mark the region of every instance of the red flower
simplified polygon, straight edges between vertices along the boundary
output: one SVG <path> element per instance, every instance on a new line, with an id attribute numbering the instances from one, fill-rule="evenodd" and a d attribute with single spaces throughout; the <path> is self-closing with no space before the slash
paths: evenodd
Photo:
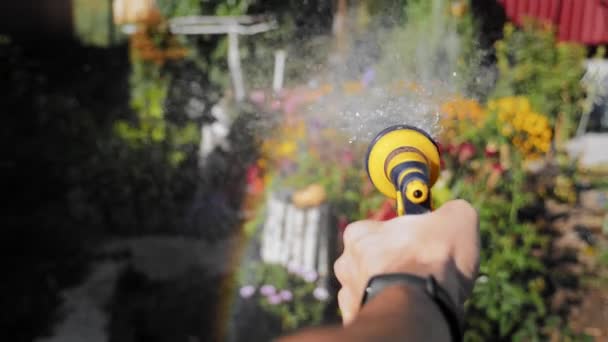
<path id="1" fill-rule="evenodd" d="M 262 192 L 264 188 L 264 184 L 263 180 L 261 176 L 261 169 L 255 164 L 249 167 L 246 172 L 247 188 L 248 192 L 254 194 L 258 194 Z"/>
<path id="2" fill-rule="evenodd" d="M 489 143 L 486 147 L 484 152 L 485 156 L 490 158 L 497 157 L 499 152 L 495 144 Z"/>
<path id="3" fill-rule="evenodd" d="M 250 166 L 249 166 L 248 170 L 247 168 L 246 175 L 247 183 L 250 184 L 254 183 L 258 178 L 260 174 L 260 168 L 255 164 Z"/>
<path id="4" fill-rule="evenodd" d="M 475 146 L 471 143 L 467 142 L 460 145 L 458 155 L 459 162 L 462 163 L 469 160 L 473 158 L 476 152 L 476 150 Z"/>
<path id="5" fill-rule="evenodd" d="M 396 211 L 394 207 L 394 201 L 389 199 L 386 199 L 382 205 L 379 210 L 374 213 L 371 214 L 370 218 L 376 220 L 384 221 L 389 220 L 396 217 L 397 216 Z"/>
<path id="6" fill-rule="evenodd" d="M 499 162 L 497 162 L 492 164 L 492 171 L 495 172 L 499 172 L 497 173 L 502 174 L 505 170 L 501 163 Z"/>
<path id="7" fill-rule="evenodd" d="M 347 226 L 348 225 L 348 221 L 346 217 L 344 216 L 340 216 L 338 219 L 338 228 L 340 233 L 342 234 Z"/>
<path id="8" fill-rule="evenodd" d="M 436 142 L 437 148 L 440 154 L 441 154 L 446 151 L 445 147 L 440 142 Z"/>
<path id="9" fill-rule="evenodd" d="M 455 155 L 457 154 L 459 149 L 458 148 L 457 146 L 452 144 L 448 144 L 446 148 L 446 151 L 451 155 Z"/>

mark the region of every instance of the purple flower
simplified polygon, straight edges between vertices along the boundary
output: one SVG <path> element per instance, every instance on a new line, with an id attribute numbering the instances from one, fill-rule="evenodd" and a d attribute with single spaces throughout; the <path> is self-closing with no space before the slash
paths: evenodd
<path id="1" fill-rule="evenodd" d="M 302 274 L 302 278 L 307 282 L 310 283 L 314 282 L 317 278 L 318 277 L 317 273 L 313 270 L 309 270 L 311 271 L 306 271 Z"/>
<path id="2" fill-rule="evenodd" d="M 327 290 L 325 288 L 321 287 L 314 288 L 313 295 L 316 299 L 320 301 L 324 301 L 328 299 L 329 298 L 329 294 Z"/>
<path id="3" fill-rule="evenodd" d="M 279 304 L 282 302 L 282 298 L 281 297 L 279 294 L 273 294 L 267 298 L 269 303 L 269 304 L 274 305 Z"/>
<path id="4" fill-rule="evenodd" d="M 362 77 L 362 79 L 361 81 L 364 86 L 367 87 L 374 81 L 375 77 L 376 74 L 374 69 L 371 67 L 367 67 Z"/>
<path id="5" fill-rule="evenodd" d="M 245 298 L 249 298 L 255 293 L 256 289 L 254 286 L 250 285 L 246 285 L 242 287 L 241 287 L 239 291 L 241 297 L 247 299 Z"/>
<path id="6" fill-rule="evenodd" d="M 266 284 L 267 285 L 263 285 L 260 289 L 260 293 L 265 296 L 270 296 L 275 294 L 276 290 L 274 286 Z"/>
<path id="7" fill-rule="evenodd" d="M 293 295 L 291 291 L 287 290 L 281 290 L 279 293 L 279 295 L 283 301 L 291 301 L 293 297 Z"/>

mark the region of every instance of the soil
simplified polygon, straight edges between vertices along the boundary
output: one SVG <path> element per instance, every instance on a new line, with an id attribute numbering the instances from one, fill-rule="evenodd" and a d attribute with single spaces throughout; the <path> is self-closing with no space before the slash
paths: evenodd
<path id="1" fill-rule="evenodd" d="M 550 258 L 553 264 L 552 269 L 555 291 L 553 296 L 552 307 L 553 311 L 567 317 L 569 327 L 576 334 L 585 335 L 595 341 L 608 341 L 608 264 L 605 257 L 608 252 L 608 237 L 605 233 L 604 223 L 608 217 L 606 201 L 608 191 L 592 190 L 586 190 L 579 193 L 578 202 L 574 205 L 565 204 L 549 201 L 545 202 L 546 216 L 550 222 L 549 227 L 556 236 L 552 241 L 552 252 Z"/>

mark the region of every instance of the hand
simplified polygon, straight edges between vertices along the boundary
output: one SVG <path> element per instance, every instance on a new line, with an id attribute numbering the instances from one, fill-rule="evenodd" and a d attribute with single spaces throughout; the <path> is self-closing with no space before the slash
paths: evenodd
<path id="1" fill-rule="evenodd" d="M 344 232 L 344 251 L 334 266 L 335 274 L 342 286 L 338 294 L 338 300 L 345 324 L 350 323 L 357 314 L 365 288 L 370 278 L 375 275 L 389 273 L 409 273 L 425 277 L 432 274 L 438 282 L 451 296 L 455 304 L 461 308 L 471 292 L 479 265 L 479 238 L 477 213 L 467 201 L 456 200 L 447 203 L 437 210 L 431 213 L 398 217 L 385 222 L 373 221 L 361 221 L 350 224 Z"/>

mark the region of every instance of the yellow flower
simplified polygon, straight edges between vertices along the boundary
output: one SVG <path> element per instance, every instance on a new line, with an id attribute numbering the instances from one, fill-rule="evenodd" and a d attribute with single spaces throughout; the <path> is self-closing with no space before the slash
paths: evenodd
<path id="1" fill-rule="evenodd" d="M 442 114 L 441 124 L 444 129 L 442 134 L 444 138 L 456 136 L 460 136 L 472 127 L 479 127 L 484 124 L 485 113 L 482 107 L 477 101 L 460 97 L 456 97 L 443 103 L 440 107 L 440 111 Z"/>
<path id="2" fill-rule="evenodd" d="M 549 150 L 551 137 L 551 129 L 547 116 L 533 111 L 530 101 L 525 96 L 515 96 L 513 97 L 505 97 L 489 102 L 488 108 L 493 108 L 497 113 L 499 125 L 501 125 L 500 132 L 503 136 L 512 138 L 512 143 L 524 154 L 524 158 L 538 157 L 540 152 L 546 152 Z"/>
<path id="3" fill-rule="evenodd" d="M 296 144 L 292 141 L 287 141 L 280 143 L 277 149 L 277 155 L 281 157 L 285 157 L 293 155 L 296 150 Z"/>

